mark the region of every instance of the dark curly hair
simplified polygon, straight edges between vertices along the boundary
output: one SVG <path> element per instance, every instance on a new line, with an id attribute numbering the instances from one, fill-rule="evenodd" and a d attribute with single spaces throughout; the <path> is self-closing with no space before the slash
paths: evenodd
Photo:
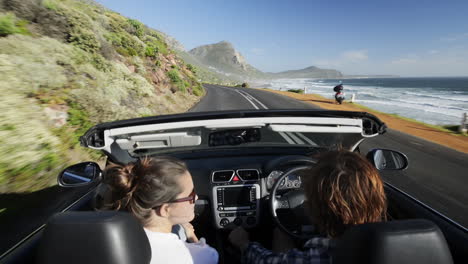
<path id="1" fill-rule="evenodd" d="M 100 210 L 126 210 L 133 214 L 143 225 L 147 224 L 151 215 L 151 210 L 167 202 L 175 199 L 182 191 L 178 183 L 180 176 L 187 172 L 188 170 L 184 162 L 172 157 L 164 156 L 165 157 L 144 158 L 132 163 L 126 165 L 112 164 L 106 168 L 103 174 L 103 181 L 104 185 L 101 195 L 96 196 L 95 207 Z"/>
<path id="2" fill-rule="evenodd" d="M 378 172 L 364 157 L 359 154 L 342 150 L 326 152 L 318 157 L 318 163 L 311 169 L 305 173 L 304 186 L 308 206 L 315 221 L 319 229 L 322 233 L 331 237 L 339 237 L 350 226 L 366 223 L 384 221 L 386 218 L 387 204 L 382 181 Z"/>

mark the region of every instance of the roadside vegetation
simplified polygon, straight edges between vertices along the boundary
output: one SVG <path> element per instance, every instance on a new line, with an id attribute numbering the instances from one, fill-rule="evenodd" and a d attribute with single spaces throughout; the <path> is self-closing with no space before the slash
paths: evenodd
<path id="1" fill-rule="evenodd" d="M 288 92 L 298 93 L 299 94 L 303 94 L 304 92 L 304 90 L 302 89 L 289 89 Z"/>
<path id="2" fill-rule="evenodd" d="M 205 92 L 199 81 L 195 67 L 184 63 L 167 45 L 164 38 L 156 31 L 136 20 L 127 18 L 90 1 L 62 0 L 0 0 L 0 94 L 0 193 L 36 191 L 54 184 L 58 173 L 69 164 L 100 157 L 95 151 L 87 151 L 78 146 L 78 138 L 89 128 L 98 123 L 128 118 L 184 112 L 197 102 Z"/>

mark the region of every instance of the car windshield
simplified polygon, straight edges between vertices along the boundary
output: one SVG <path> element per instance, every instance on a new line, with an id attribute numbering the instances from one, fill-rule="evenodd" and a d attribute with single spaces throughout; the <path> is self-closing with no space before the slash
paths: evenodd
<path id="1" fill-rule="evenodd" d="M 131 156 L 136 157 L 181 151 L 194 151 L 198 150 L 255 147 L 294 147 L 327 148 L 334 149 L 340 147 L 351 150 L 362 137 L 360 134 L 324 133 L 286 132 L 276 132 L 266 128 L 220 130 L 216 131 L 204 128 L 196 128 L 190 131 L 182 130 L 169 130 L 162 133 L 158 140 L 149 140 L 142 142 L 128 140 L 127 137 L 120 139 L 116 139 L 122 144 L 129 144 L 133 147 L 128 150 Z M 183 138 L 192 138 L 194 137 L 200 137 L 199 141 L 195 142 L 188 142 L 174 146 L 164 144 L 168 141 L 181 140 Z M 158 134 L 150 134 L 154 136 Z"/>
<path id="2" fill-rule="evenodd" d="M 328 117 L 308 117 L 305 111 L 301 114 L 293 111 L 282 111 L 281 114 L 289 113 L 289 117 L 279 116 L 274 117 L 274 112 L 249 112 L 256 117 L 226 118 L 229 113 L 219 113 L 217 118 L 208 120 L 209 114 L 198 114 L 188 121 L 175 121 L 177 115 L 170 120 L 162 120 L 155 119 L 147 120 L 137 119 L 99 125 L 90 129 L 82 139 L 82 144 L 89 147 L 106 151 L 114 160 L 118 160 L 124 151 L 133 158 L 143 156 L 184 151 L 194 151 L 212 149 L 218 149 L 264 147 L 299 147 L 333 149 L 341 148 L 354 150 L 364 137 L 373 137 L 378 135 L 378 130 L 366 130 L 364 124 L 374 124 L 378 127 L 378 120 L 368 118 L 362 119 L 356 118 Z M 317 114 L 317 112 L 308 112 L 308 114 Z M 257 117 L 266 114 L 271 116 Z M 333 111 L 327 114 L 332 115 Z"/>

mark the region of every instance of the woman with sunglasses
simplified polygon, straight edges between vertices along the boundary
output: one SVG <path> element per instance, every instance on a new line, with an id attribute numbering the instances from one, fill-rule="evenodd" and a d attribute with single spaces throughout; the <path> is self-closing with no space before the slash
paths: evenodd
<path id="1" fill-rule="evenodd" d="M 194 212 L 195 202 L 198 198 L 195 191 L 191 175 L 183 161 L 170 157 L 158 157 L 156 158 L 145 158 L 124 166 L 115 164 L 107 167 L 104 173 L 104 181 L 106 188 L 101 198 L 96 200 L 96 207 L 100 209 L 126 210 L 134 215 L 142 224 L 150 242 L 152 250 L 152 258 L 151 263 L 218 263 L 218 254 L 216 250 L 205 244 L 203 239 L 199 241 L 194 232 L 193 227 L 188 223 L 194 219 Z M 187 243 L 181 240 L 171 232 L 173 226 L 179 224 L 184 226 L 189 241 L 194 243 Z"/>

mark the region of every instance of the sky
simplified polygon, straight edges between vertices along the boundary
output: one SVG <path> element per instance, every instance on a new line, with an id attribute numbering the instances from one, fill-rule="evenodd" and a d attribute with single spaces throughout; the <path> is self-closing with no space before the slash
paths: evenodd
<path id="1" fill-rule="evenodd" d="M 178 40 L 188 50 L 203 45 L 226 41 L 231 42 L 234 46 L 246 59 L 249 64 L 264 72 L 276 72 L 315 66 L 328 69 L 336 69 L 347 75 L 377 75 L 381 74 L 407 76 L 468 76 L 468 0 L 391 0 L 353 0 L 216 0 L 95 0 L 100 4 L 125 16 L 139 20 L 150 27 L 162 31 Z"/>

